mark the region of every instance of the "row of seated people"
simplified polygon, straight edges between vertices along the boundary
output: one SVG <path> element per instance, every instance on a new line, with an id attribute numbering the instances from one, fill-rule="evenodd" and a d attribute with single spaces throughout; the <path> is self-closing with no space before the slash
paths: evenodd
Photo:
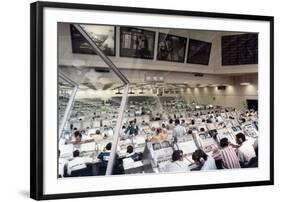
<path id="1" fill-rule="evenodd" d="M 237 118 L 238 118 L 239 122 L 244 122 L 249 119 L 257 117 L 257 111 L 256 111 L 252 109 L 244 111 L 246 112 L 240 111 L 233 111 L 237 115 L 233 115 L 226 109 L 222 109 L 218 110 L 205 112 L 197 112 L 189 113 L 184 116 L 182 114 L 179 116 L 175 114 L 170 114 L 168 115 L 165 113 L 160 114 L 161 120 L 168 120 L 170 125 L 174 120 L 179 119 L 184 120 L 185 123 L 184 117 L 188 117 L 189 120 L 190 118 L 192 123 L 198 120 L 203 123 L 219 123 L 224 121 L 222 120 L 233 120 Z"/>
<path id="2" fill-rule="evenodd" d="M 92 164 L 88 164 L 86 163 L 84 158 L 80 156 L 80 151 L 76 149 L 73 153 L 73 159 L 69 161 L 63 158 L 59 158 L 59 177 L 67 177 L 88 176 L 101 175 L 105 175 L 110 155 L 112 144 L 113 143 L 108 143 L 105 147 L 103 152 L 102 152 L 96 157 L 101 161 L 97 164 L 98 166 L 93 172 Z M 138 161 L 142 159 L 142 154 L 140 153 L 134 152 L 134 149 L 132 145 L 128 145 L 130 146 L 127 146 L 127 153 L 124 157 L 120 158 L 119 158 L 116 153 L 116 158 L 115 163 L 113 167 L 113 173 L 111 174 L 124 174 L 123 161 L 124 158 L 130 158 L 134 161 Z M 59 153 L 60 155 L 60 150 Z"/>
<path id="3" fill-rule="evenodd" d="M 207 115 L 202 118 L 201 121 L 202 124 L 207 123 L 215 123 L 220 127 L 224 127 L 223 120 L 221 115 L 219 111 L 212 111 L 207 113 Z M 140 134 L 140 128 L 135 118 L 134 120 L 130 121 L 128 126 L 124 125 L 123 125 L 122 129 L 123 131 L 123 135 L 125 139 L 129 136 L 136 135 Z M 185 127 L 187 130 L 189 126 L 192 131 L 196 127 L 195 120 L 196 118 L 200 118 L 200 113 L 197 113 L 193 119 L 191 119 L 190 123 L 186 123 L 184 119 L 182 117 L 180 125 Z M 178 118 L 173 119 L 169 117 L 169 122 L 164 124 L 163 122 L 162 126 L 162 130 L 172 130 L 179 124 L 175 122 L 177 122 Z M 239 117 L 239 121 L 241 125 L 242 124 L 246 122 L 246 117 L 256 116 L 257 112 L 253 110 L 248 110 L 244 113 L 241 113 Z M 97 138 L 101 137 L 101 135 L 99 130 L 96 131 L 96 136 Z M 144 121 L 139 125 L 144 125 L 149 124 Z M 234 119 L 231 115 L 228 119 Z M 78 130 L 74 127 L 74 131 Z M 160 116 L 161 118 L 161 113 Z"/>
<path id="4" fill-rule="evenodd" d="M 188 129 L 189 130 L 195 130 L 197 129 L 194 118 L 193 120 L 192 118 L 190 123 L 185 123 L 185 119 L 181 119 L 181 121 L 178 120 L 180 119 L 172 119 L 170 118 L 168 124 L 162 123 L 161 129 L 165 131 L 172 130 L 172 132 L 177 134 L 175 136 L 183 134 L 187 134 Z M 140 130 L 138 125 L 136 121 L 136 119 L 133 120 L 129 122 L 129 126 L 127 127 L 124 125 L 122 128 L 123 132 L 123 136 L 126 137 L 133 135 L 133 136 L 138 135 Z M 214 114 L 216 115 L 209 115 L 205 118 L 207 119 L 202 119 L 202 124 L 207 123 L 205 124 L 211 123 L 215 123 L 221 128 L 225 127 L 225 125 L 222 118 L 219 114 Z M 246 122 L 245 116 L 253 116 L 249 114 L 252 114 L 256 112 L 252 111 L 251 111 L 244 114 L 242 114 L 239 118 L 239 120 L 242 125 Z M 144 125 L 147 124 L 143 121 L 140 125 Z M 153 131 L 154 127 L 151 127 L 152 131 Z M 232 116 L 231 119 L 235 119 Z"/>
<path id="5" fill-rule="evenodd" d="M 186 172 L 192 170 L 205 170 L 228 169 L 234 169 L 254 167 L 258 167 L 258 155 L 257 151 L 258 151 L 257 147 L 256 147 L 246 140 L 245 135 L 239 132 L 236 136 L 237 145 L 230 143 L 227 138 L 221 139 L 220 144 L 220 148 L 215 151 L 211 154 L 206 154 L 202 149 L 198 149 L 193 152 L 192 158 L 197 167 L 190 169 L 189 164 L 184 159 L 183 151 L 179 150 L 175 150 L 172 155 L 172 162 L 166 166 L 166 172 Z"/>
<path id="6" fill-rule="evenodd" d="M 239 132 L 236 136 L 236 140 L 237 144 L 233 144 L 229 142 L 227 138 L 222 138 L 220 141 L 220 148 L 212 152 L 212 154 L 207 155 L 202 149 L 198 149 L 193 152 L 192 158 L 197 167 L 191 170 L 202 170 L 225 169 L 232 169 L 254 167 L 258 167 L 258 146 L 251 143 L 252 142 L 247 141 L 245 135 Z M 64 165 L 59 167 L 61 168 L 67 166 L 67 172 L 62 176 L 79 176 L 100 175 L 104 175 L 106 171 L 107 165 L 109 158 L 111 147 L 111 143 L 108 143 L 105 148 L 105 151 L 101 152 L 98 157 L 101 161 L 98 172 L 93 174 L 90 169 L 79 155 L 79 151 L 77 150 L 73 152 L 74 159 L 68 162 L 64 159 L 60 159 L 59 163 Z M 172 162 L 166 166 L 165 172 L 184 172 L 190 170 L 189 164 L 183 161 L 184 156 L 182 150 L 177 150 L 173 152 L 172 158 Z M 124 169 L 122 166 L 122 158 L 117 157 L 115 163 L 113 170 L 113 174 L 124 174 Z M 130 144 L 127 148 L 127 153 L 126 158 L 131 158 L 135 161 L 141 160 L 141 155 L 134 152 L 133 148 Z M 62 169 L 59 173 L 64 173 Z"/>

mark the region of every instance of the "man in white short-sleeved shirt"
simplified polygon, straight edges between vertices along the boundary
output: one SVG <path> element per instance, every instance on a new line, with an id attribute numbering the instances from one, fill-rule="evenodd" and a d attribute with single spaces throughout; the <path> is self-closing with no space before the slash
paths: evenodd
<path id="1" fill-rule="evenodd" d="M 216 164 L 214 158 L 208 155 L 201 149 L 198 149 L 194 151 L 192 155 L 192 158 L 200 170 L 213 170 L 217 169 Z"/>
<path id="2" fill-rule="evenodd" d="M 181 126 L 180 123 L 179 119 L 176 119 L 175 122 L 175 128 L 173 130 L 173 137 L 175 142 L 177 142 L 177 138 L 186 135 L 187 131 L 186 131 L 185 127 Z"/>
<path id="3" fill-rule="evenodd" d="M 236 142 L 237 142 L 239 146 L 237 150 L 237 154 L 240 161 L 241 162 L 245 165 L 248 165 L 251 160 L 252 159 L 256 157 L 256 154 L 253 145 L 250 141 L 247 141 L 244 134 L 242 133 L 238 133 L 236 136 Z"/>
<path id="4" fill-rule="evenodd" d="M 172 155 L 172 159 L 173 161 L 166 166 L 166 170 L 164 171 L 172 173 L 182 172 L 186 172 L 190 171 L 189 167 L 187 163 L 183 161 L 183 152 L 181 150 L 178 150 L 174 151 Z"/>
<path id="5" fill-rule="evenodd" d="M 85 162 L 84 158 L 80 157 L 79 158 L 80 152 L 77 150 L 76 149 L 73 153 L 73 155 L 74 159 L 70 161 L 69 162 L 67 167 L 67 171 L 68 175 L 71 175 L 72 172 L 75 171 L 81 170 L 87 167 L 87 166 Z"/>

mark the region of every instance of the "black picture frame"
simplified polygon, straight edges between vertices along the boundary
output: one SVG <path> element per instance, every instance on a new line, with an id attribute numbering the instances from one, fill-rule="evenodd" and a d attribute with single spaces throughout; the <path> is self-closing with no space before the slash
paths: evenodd
<path id="1" fill-rule="evenodd" d="M 155 37 L 156 33 L 153 31 L 145 30 L 140 28 L 134 27 L 127 27 L 121 26 L 120 29 L 120 57 L 129 57 L 134 58 L 147 59 L 152 60 L 154 56 L 154 51 Z M 124 33 L 126 33 L 127 31 L 130 41 L 130 45 L 129 43 L 130 48 L 124 48 L 125 44 L 124 37 L 125 39 Z M 143 38 L 144 40 L 143 45 L 144 47 L 137 48 L 137 44 L 136 43 L 139 38 Z M 132 36 L 129 35 L 135 35 L 135 36 L 134 40 Z M 149 46 L 151 46 L 151 50 L 149 50 Z M 140 35 L 138 36 L 137 37 L 136 35 Z"/>
<path id="2" fill-rule="evenodd" d="M 141 8 L 130 7 L 110 6 L 82 4 L 49 2 L 35 2 L 30 5 L 30 46 L 31 50 L 30 55 L 30 137 L 30 197 L 37 200 L 71 198 L 116 195 L 161 192 L 182 191 L 193 190 L 212 189 L 234 187 L 258 186 L 265 185 L 274 185 L 274 75 L 274 17 L 270 16 L 246 15 L 221 13 L 203 12 L 176 10 Z M 270 23 L 270 90 L 270 108 L 268 109 L 270 113 L 270 169 L 270 180 L 230 183 L 225 183 L 197 185 L 166 187 L 160 187 L 137 189 L 122 190 L 100 191 L 72 193 L 60 194 L 44 194 L 43 189 L 44 180 L 43 177 L 43 170 L 44 166 L 43 161 L 43 128 L 44 130 L 43 119 L 44 94 L 43 87 L 43 46 L 44 42 L 43 33 L 44 17 L 43 12 L 44 8 L 70 9 L 91 10 L 123 12 L 135 13 L 160 14 L 170 16 L 178 15 L 183 16 L 203 17 L 244 20 L 265 21 Z"/>

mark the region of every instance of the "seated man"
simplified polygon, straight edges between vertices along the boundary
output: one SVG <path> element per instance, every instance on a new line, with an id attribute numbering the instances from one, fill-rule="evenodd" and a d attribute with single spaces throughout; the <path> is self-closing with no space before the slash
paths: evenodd
<path id="1" fill-rule="evenodd" d="M 125 131 L 126 134 L 129 133 L 129 135 L 138 135 L 139 130 L 138 126 L 137 126 L 135 121 L 130 121 L 130 125 L 128 127 Z"/>
<path id="2" fill-rule="evenodd" d="M 164 171 L 169 172 L 175 173 L 178 172 L 188 172 L 190 170 L 187 163 L 183 161 L 183 151 L 181 150 L 175 150 L 172 155 L 172 162 L 170 163 L 166 166 L 166 170 Z"/>
<path id="3" fill-rule="evenodd" d="M 237 153 L 239 160 L 243 167 L 247 167 L 252 159 L 256 158 L 256 154 L 253 146 L 251 142 L 246 140 L 246 138 L 244 134 L 243 133 L 239 133 L 237 134 L 236 135 L 236 141 L 238 145 Z"/>
<path id="4" fill-rule="evenodd" d="M 138 155 L 135 151 L 134 153 L 134 149 L 133 146 L 129 145 L 127 148 L 127 153 L 126 158 L 130 158 L 129 157 L 133 159 L 135 161 L 136 161 L 140 160 L 139 153 Z"/>
<path id="5" fill-rule="evenodd" d="M 214 150 L 213 156 L 216 160 L 221 159 L 222 161 L 222 167 L 226 169 L 242 168 L 240 166 L 239 159 L 233 147 L 231 147 L 227 138 L 222 138 L 220 141 L 220 145 L 221 149 L 216 152 Z"/>
<path id="6" fill-rule="evenodd" d="M 151 137 L 150 141 L 156 143 L 162 142 L 162 141 L 166 140 L 168 136 L 167 133 L 164 132 L 161 128 L 157 128 L 156 131 L 156 133 Z"/>
<path id="7" fill-rule="evenodd" d="M 97 142 L 101 141 L 103 138 L 102 134 L 101 134 L 100 130 L 96 130 L 95 133 L 92 133 L 88 136 L 90 136 L 90 140 Z M 87 141 L 89 141 L 88 139 Z"/>
<path id="8" fill-rule="evenodd" d="M 173 121 L 174 123 L 173 119 L 169 119 L 169 122 L 166 127 L 167 127 L 167 130 L 173 130 L 174 128 L 174 126 Z"/>
<path id="9" fill-rule="evenodd" d="M 105 171 L 108 163 L 110 155 L 110 151 L 112 146 L 112 143 L 108 143 L 105 147 L 105 151 L 101 152 L 98 156 L 97 158 L 101 160 L 101 169 L 105 169 L 104 171 Z"/>
<path id="10" fill-rule="evenodd" d="M 195 120 L 193 119 L 192 118 L 190 125 L 189 126 L 189 130 L 196 130 L 197 128 L 195 124 Z"/>
<path id="11" fill-rule="evenodd" d="M 74 136 L 75 140 L 68 143 L 76 145 L 77 144 L 81 144 L 91 142 L 95 141 L 93 140 L 95 139 L 83 140 L 82 139 L 82 135 L 79 131 L 75 131 Z"/>
<path id="12" fill-rule="evenodd" d="M 192 158 L 195 162 L 200 170 L 210 170 L 217 169 L 215 161 L 213 157 L 209 156 L 201 149 L 197 149 L 194 153 L 193 151 Z"/>
<path id="13" fill-rule="evenodd" d="M 87 168 L 86 164 L 83 158 L 81 157 L 80 156 L 80 152 L 77 150 L 76 149 L 73 153 L 73 155 L 74 159 L 70 161 L 69 162 L 67 168 L 67 172 L 69 176 L 83 176 L 82 170 Z"/>

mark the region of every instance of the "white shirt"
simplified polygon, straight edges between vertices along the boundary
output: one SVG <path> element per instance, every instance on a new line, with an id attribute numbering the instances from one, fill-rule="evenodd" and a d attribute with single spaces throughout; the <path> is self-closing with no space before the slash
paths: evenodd
<path id="1" fill-rule="evenodd" d="M 64 175 L 64 170 L 65 166 L 69 165 L 68 164 L 68 160 L 67 160 L 63 158 L 59 158 L 59 164 L 58 169 L 59 167 L 59 173 L 58 173 L 62 178 Z"/>
<path id="2" fill-rule="evenodd" d="M 186 172 L 190 170 L 188 166 L 188 164 L 183 161 L 176 161 L 169 163 L 166 167 L 165 171 L 168 172 L 176 173 L 177 172 Z"/>
<path id="3" fill-rule="evenodd" d="M 186 130 L 183 126 L 179 125 L 177 125 L 173 130 L 173 137 L 180 137 L 185 135 L 186 134 Z"/>
<path id="4" fill-rule="evenodd" d="M 80 157 L 76 157 L 68 163 L 68 167 L 67 171 L 68 175 L 71 175 L 71 172 L 74 171 L 83 169 L 87 167 L 85 163 L 85 162 L 84 158 Z"/>
<path id="5" fill-rule="evenodd" d="M 246 141 L 244 142 L 243 142 L 241 146 L 238 148 L 238 152 L 237 152 L 239 160 L 244 163 L 247 164 L 248 164 L 251 159 L 255 157 L 256 157 L 255 151 L 253 146 L 251 142 L 250 141 Z"/>
<path id="6" fill-rule="evenodd" d="M 217 169 L 214 158 L 210 156 L 208 156 L 206 162 L 205 160 L 203 167 L 202 165 L 201 170 L 210 170 Z"/>

